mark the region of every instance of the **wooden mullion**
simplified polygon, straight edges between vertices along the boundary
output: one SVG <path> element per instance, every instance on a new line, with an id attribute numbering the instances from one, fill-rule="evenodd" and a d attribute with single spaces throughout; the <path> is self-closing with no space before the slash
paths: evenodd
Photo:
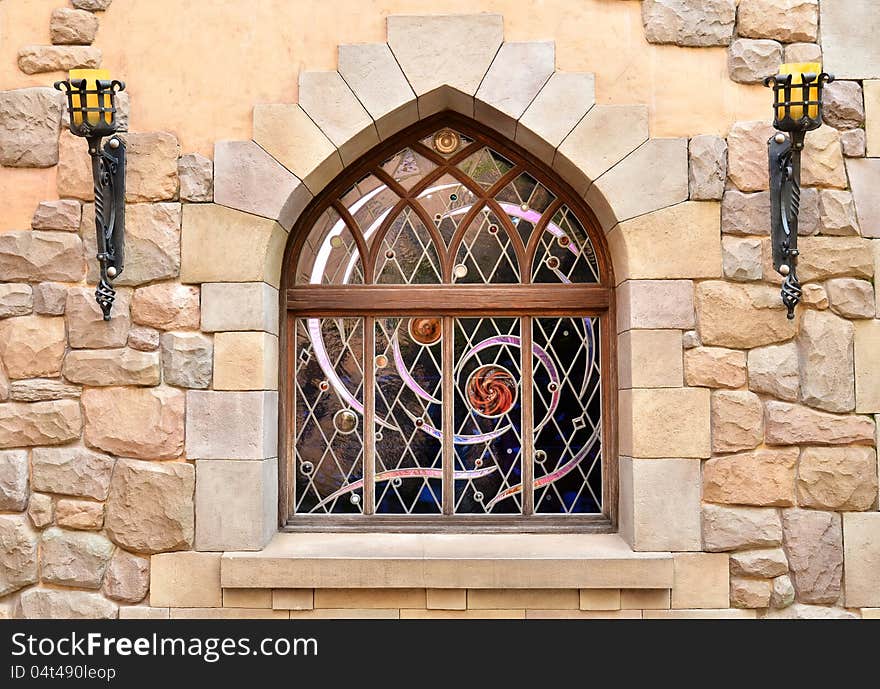
<path id="1" fill-rule="evenodd" d="M 454 428 L 454 382 L 453 378 L 454 362 L 454 331 L 455 319 L 447 316 L 443 318 L 442 333 L 442 460 L 442 507 L 444 515 L 452 515 L 454 511 L 454 470 L 455 452 L 453 440 Z"/>
<path id="2" fill-rule="evenodd" d="M 364 484 L 363 489 L 363 514 L 370 515 L 374 513 L 375 471 L 375 351 L 375 318 L 367 316 L 363 319 L 364 335 L 364 414 L 363 467 Z"/>
<path id="3" fill-rule="evenodd" d="M 521 406 L 522 414 L 521 427 L 522 431 L 521 474 L 523 487 L 522 500 L 522 514 L 528 516 L 534 514 L 534 447 L 533 370 L 532 341 L 532 317 L 526 316 L 520 320 L 521 349 L 520 349 L 522 378 L 521 383 Z"/>

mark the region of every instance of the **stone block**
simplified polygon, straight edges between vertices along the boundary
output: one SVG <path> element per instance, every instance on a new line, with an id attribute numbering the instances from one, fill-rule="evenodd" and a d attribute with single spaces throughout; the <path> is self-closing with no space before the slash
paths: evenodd
<path id="1" fill-rule="evenodd" d="M 863 125 L 865 121 L 865 112 L 863 100 L 862 88 L 858 82 L 838 80 L 826 85 L 823 90 L 823 122 L 838 130 L 852 129 Z"/>
<path id="2" fill-rule="evenodd" d="M 855 405 L 853 355 L 854 325 L 829 312 L 811 311 L 804 312 L 800 332 L 796 340 L 799 354 L 801 399 L 806 405 L 833 412 L 853 411 Z"/>
<path id="3" fill-rule="evenodd" d="M 617 292 L 618 309 L 617 314 L 617 326 L 618 332 L 634 329 L 688 329 L 694 327 L 694 284 L 688 280 L 629 280 L 620 285 Z"/>
<path id="4" fill-rule="evenodd" d="M 770 235 L 770 196 L 768 191 L 760 191 L 752 193 L 744 193 L 732 188 L 725 191 L 722 199 L 721 218 L 721 228 L 723 234 L 746 235 Z M 744 162 L 740 162 L 743 169 L 739 173 L 744 176 L 753 174 L 752 170 L 746 171 Z"/>
<path id="5" fill-rule="evenodd" d="M 214 155 L 214 203 L 274 220 L 278 219 L 289 198 L 295 195 L 303 196 L 303 207 L 310 198 L 301 181 L 257 144 L 252 141 L 220 141 L 215 144 Z"/>
<path id="6" fill-rule="evenodd" d="M 272 607 L 272 593 L 271 589 L 223 589 L 223 607 L 238 608 L 267 609 Z"/>
<path id="7" fill-rule="evenodd" d="M 426 590 L 426 608 L 436 610 L 463 610 L 467 609 L 467 589 L 436 589 L 430 588 Z"/>
<path id="8" fill-rule="evenodd" d="M 615 259 L 615 277 L 619 282 L 629 279 L 664 279 L 721 277 L 722 271 L 721 243 L 719 234 L 720 204 L 690 201 L 651 212 L 621 223 L 608 233 L 608 241 Z"/>
<path id="9" fill-rule="evenodd" d="M 132 605 L 130 606 L 121 606 L 119 609 L 119 619 L 154 620 L 165 620 L 170 619 L 169 608 L 163 608 L 151 607 L 147 605 Z"/>
<path id="10" fill-rule="evenodd" d="M 712 451 L 719 453 L 751 449 L 761 444 L 763 437 L 763 409 L 760 398 L 753 393 L 745 390 L 719 390 L 713 392 L 711 401 Z"/>
<path id="11" fill-rule="evenodd" d="M 33 301 L 33 307 L 35 312 L 42 315 L 63 315 L 65 311 L 67 296 L 67 289 L 65 285 L 48 282 L 43 282 L 32 287 Z"/>
<path id="12" fill-rule="evenodd" d="M 35 493 L 30 496 L 27 513 L 28 517 L 33 525 L 38 529 L 42 529 L 51 524 L 54 518 L 54 504 L 51 496 L 39 493 Z"/>
<path id="13" fill-rule="evenodd" d="M 591 183 L 648 140 L 648 107 L 640 105 L 593 105 L 559 145 L 553 163 L 554 168 L 565 178 L 574 181 L 573 185 L 579 193 L 584 193 Z"/>
<path id="14" fill-rule="evenodd" d="M 688 459 L 665 459 L 651 460 L 620 457 L 620 533 L 635 551 L 701 551 L 700 526 L 700 461 Z M 625 608 L 632 607 L 622 600 L 620 605 Z"/>
<path id="15" fill-rule="evenodd" d="M 200 333 L 165 333 L 162 337 L 162 363 L 163 379 L 166 384 L 179 387 L 203 389 L 210 387 L 213 367 L 213 345 L 211 339 Z"/>
<path id="16" fill-rule="evenodd" d="M 58 165 L 56 183 L 58 196 L 62 198 L 73 198 L 91 202 L 94 200 L 93 181 L 89 155 L 83 155 L 83 146 L 82 139 L 62 129 L 58 142 Z"/>
<path id="17" fill-rule="evenodd" d="M 798 470 L 798 502 L 801 506 L 832 511 L 862 511 L 871 509 L 876 503 L 878 495 L 877 464 L 877 453 L 873 447 L 808 447 L 803 449 Z"/>
<path id="18" fill-rule="evenodd" d="M 855 323 L 854 351 L 856 411 L 860 413 L 875 413 L 880 412 L 880 321 L 876 320 Z"/>
<path id="19" fill-rule="evenodd" d="M 690 198 L 694 200 L 720 200 L 723 195 L 727 172 L 727 144 L 724 138 L 714 135 L 700 135 L 690 139 L 689 146 L 689 188 Z"/>
<path id="20" fill-rule="evenodd" d="M 34 489 L 48 493 L 56 493 L 100 500 L 106 500 L 110 487 L 110 478 L 116 461 L 111 456 L 92 451 L 84 447 L 36 447 L 31 453 L 32 477 Z"/>
<path id="21" fill-rule="evenodd" d="M 737 188 L 744 192 L 755 192 L 769 189 L 769 180 L 767 142 L 775 131 L 770 123 L 762 120 L 737 122 L 732 126 L 727 138 L 728 152 L 728 175 Z M 773 70 L 774 75 L 779 62 L 775 64 Z"/>
<path id="22" fill-rule="evenodd" d="M 10 400 L 28 402 L 45 401 L 61 399 L 78 399 L 81 394 L 81 386 L 72 385 L 59 380 L 51 379 L 28 379 L 13 381 L 8 385 L 8 396 Z"/>
<path id="23" fill-rule="evenodd" d="M 880 182 L 880 158 L 853 158 L 846 161 L 846 171 L 849 177 L 862 236 L 867 237 L 880 237 L 880 201 L 877 197 L 876 191 Z M 880 155 L 880 144 L 878 144 L 871 152 L 875 155 Z"/>
<path id="24" fill-rule="evenodd" d="M 802 285 L 802 303 L 807 307 L 819 310 L 824 310 L 829 308 L 829 301 L 827 291 L 822 285 L 812 284 Z"/>
<path id="25" fill-rule="evenodd" d="M 802 160 L 801 177 L 801 182 L 804 186 L 831 187 L 843 189 L 847 188 L 847 176 L 840 141 L 840 133 L 828 125 L 824 125 L 818 129 L 811 132 L 806 136 Z"/>
<path id="26" fill-rule="evenodd" d="M 151 581 L 149 602 L 151 606 L 176 608 L 189 607 L 222 607 L 222 590 L 220 584 L 220 554 L 190 552 L 154 554 L 150 559 Z"/>
<path id="27" fill-rule="evenodd" d="M 36 230 L 77 231 L 80 226 L 82 209 L 80 204 L 77 200 L 63 199 L 54 201 L 44 201 L 39 204 L 32 218 L 31 227 Z"/>
<path id="28" fill-rule="evenodd" d="M 0 321 L 0 356 L 5 367 L 6 375 L 11 379 L 18 379 L 42 376 L 57 376 L 61 370 L 61 363 L 66 348 L 64 319 L 59 317 L 49 317 L 33 315 L 11 318 Z"/>
<path id="29" fill-rule="evenodd" d="M 52 43 L 56 45 L 62 44 L 73 45 L 92 45 L 98 29 L 98 19 L 93 13 L 83 10 L 64 8 L 57 8 L 52 11 L 50 22 L 50 32 Z"/>
<path id="30" fill-rule="evenodd" d="M 753 610 L 737 609 L 695 609 L 691 610 L 646 610 L 643 615 L 645 619 L 756 619 L 756 612 Z"/>
<path id="31" fill-rule="evenodd" d="M 843 533 L 845 568 L 845 602 L 848 607 L 880 607 L 880 513 L 848 513 L 843 515 Z"/>
<path id="32" fill-rule="evenodd" d="M 536 609 L 578 609 L 580 602 L 579 591 L 574 589 L 469 589 L 467 596 L 468 609 L 511 609 L 515 608 Z M 316 605 L 318 595 L 319 591 L 316 591 Z"/>
<path id="33" fill-rule="evenodd" d="M 118 549 L 114 554 L 108 567 L 102 588 L 103 593 L 109 598 L 126 603 L 137 603 L 144 599 L 149 589 L 150 569 L 150 560 Z"/>
<path id="34" fill-rule="evenodd" d="M 255 105 L 253 115 L 253 140 L 258 144 L 302 181 L 312 194 L 318 194 L 344 167 L 335 146 L 303 110 L 300 106 L 284 104 Z"/>
<path id="35" fill-rule="evenodd" d="M 4 596 L 38 581 L 38 534 L 34 532 L 24 515 L 0 515 L 0 584 L 0 596 Z"/>
<path id="36" fill-rule="evenodd" d="M 145 326 L 134 325 L 129 331 L 127 342 L 127 346 L 138 351 L 155 351 L 159 348 L 161 332 L 155 329 Z"/>
<path id="37" fill-rule="evenodd" d="M 474 109 L 476 119 L 496 131 L 510 138 L 514 138 L 517 121 L 553 73 L 555 66 L 555 46 L 552 41 L 536 42 L 505 42 L 498 51 L 476 93 Z"/>
<path id="38" fill-rule="evenodd" d="M 419 117 L 415 96 L 394 56 L 386 43 L 371 44 L 343 44 L 338 46 L 338 71 L 375 123 L 380 138 L 385 139 L 417 121 Z"/>
<path id="39" fill-rule="evenodd" d="M 773 40 L 740 38 L 731 42 L 728 54 L 728 69 L 730 78 L 736 82 L 747 84 L 760 84 L 765 77 L 776 75 L 779 66 L 783 61 L 783 49 L 781 44 Z"/>
<path id="40" fill-rule="evenodd" d="M 731 577 L 730 582 L 730 606 L 738 608 L 753 609 L 769 607 L 772 593 L 772 584 L 769 580 Z"/>
<path id="41" fill-rule="evenodd" d="M 131 318 L 136 323 L 162 330 L 191 329 L 199 329 L 200 317 L 199 287 L 167 282 L 153 284 L 136 289 L 131 301 Z"/>
<path id="42" fill-rule="evenodd" d="M 714 281 L 698 283 L 696 291 L 696 308 L 698 316 L 700 336 L 704 344 L 735 348 L 752 348 L 790 339 L 796 334 L 796 321 L 788 320 L 777 289 L 767 286 Z"/>
<path id="43" fill-rule="evenodd" d="M 724 608 L 729 606 L 729 584 L 728 555 L 720 553 L 675 553 L 674 558 L 674 584 L 671 594 L 671 608 L 679 609 Z"/>
<path id="44" fill-rule="evenodd" d="M 620 426 L 619 431 L 620 452 L 625 455 L 638 458 L 688 457 L 705 458 L 710 457 L 710 392 L 706 388 L 646 388 L 619 391 Z"/>
<path id="45" fill-rule="evenodd" d="M 202 551 L 245 550 L 260 550 L 269 540 L 277 528 L 277 495 L 278 477 L 277 462 L 274 458 L 261 461 L 251 461 L 201 460 L 196 462 L 196 532 L 195 549 Z M 247 486 L 247 490 L 242 490 L 241 486 Z"/>
<path id="46" fill-rule="evenodd" d="M 762 578 L 771 578 L 781 576 L 788 572 L 788 561 L 783 548 L 771 548 L 767 549 L 754 549 L 730 554 L 730 572 L 735 575 L 740 576 Z"/>
<path id="47" fill-rule="evenodd" d="M 670 138 L 666 139 L 650 139 L 600 177 L 589 190 L 586 197 L 588 203 L 595 204 L 594 209 L 604 228 L 610 227 L 614 220 L 622 221 L 685 201 L 688 197 L 688 173 L 687 140 Z M 633 187 L 641 189 L 642 193 L 632 194 Z"/>
<path id="48" fill-rule="evenodd" d="M 115 349 L 87 350 L 71 350 L 64 359 L 63 376 L 71 382 L 92 386 L 135 385 L 148 386 L 159 385 L 160 379 L 159 353 L 142 352 L 129 348 Z"/>
<path id="49" fill-rule="evenodd" d="M 876 38 L 880 25 L 875 6 L 870 0 L 857 0 L 847 3 L 824 3 L 820 5 L 823 46 L 827 70 L 844 79 L 863 79 L 880 77 L 880 61 L 876 49 Z"/>
<path id="50" fill-rule="evenodd" d="M 875 158 L 880 156 L 880 80 L 876 79 L 863 81 L 863 94 L 866 120 L 865 135 L 865 146 L 868 155 Z"/>
<path id="51" fill-rule="evenodd" d="M 710 502 L 726 504 L 738 504 L 758 506 L 791 506 L 796 504 L 795 485 L 799 448 L 762 448 L 754 451 L 712 458 L 705 463 L 703 470 L 703 499 Z"/>
<path id="52" fill-rule="evenodd" d="M 874 422 L 868 417 L 856 415 L 843 415 L 831 414 L 784 402 L 768 401 L 765 404 L 765 443 L 773 445 L 815 444 L 827 445 L 850 444 L 874 444 Z"/>
<path id="53" fill-rule="evenodd" d="M 820 193 L 820 221 L 822 234 L 831 235 L 859 235 L 860 231 L 853 197 L 851 192 L 831 189 L 822 189 Z"/>
<path id="54" fill-rule="evenodd" d="M 864 157 L 866 154 L 867 138 L 865 129 L 852 129 L 841 132 L 841 145 L 844 156 L 850 158 Z"/>
<path id="55" fill-rule="evenodd" d="M 166 132 L 151 132 L 149 133 L 129 133 L 125 135 L 127 160 L 126 167 L 126 202 L 131 203 L 173 200 L 178 194 L 178 161 L 180 149 L 177 139 L 173 134 Z"/>
<path id="56" fill-rule="evenodd" d="M 213 161 L 197 152 L 181 156 L 178 161 L 179 193 L 181 201 L 196 202 L 213 202 Z"/>
<path id="57" fill-rule="evenodd" d="M 28 454 L 26 450 L 2 450 L 0 454 L 0 510 L 19 512 L 24 511 L 28 504 L 29 493 L 28 488 L 29 471 Z"/>
<path id="58" fill-rule="evenodd" d="M 21 614 L 26 619 L 45 619 L 49 620 L 68 619 L 115 619 L 118 615 L 118 606 L 97 593 L 71 590 L 64 590 L 32 588 L 22 594 L 20 600 Z"/>
<path id="59" fill-rule="evenodd" d="M 414 588 L 410 589 L 388 588 L 386 589 L 314 589 L 314 607 L 329 609 L 390 609 L 395 608 L 426 609 L 426 593 L 425 589 Z M 480 592 L 491 595 L 495 591 L 485 590 Z M 513 591 L 503 591 L 502 593 L 517 593 Z"/>
<path id="60" fill-rule="evenodd" d="M 86 500 L 70 499 L 59 499 L 56 505 L 55 514 L 55 519 L 58 526 L 77 530 L 94 531 L 102 529 L 104 518 L 104 504 Z"/>
<path id="61" fill-rule="evenodd" d="M 627 330 L 618 336 L 618 384 L 620 388 L 639 388 L 682 387 L 682 339 L 681 332 L 677 330 Z"/>
<path id="62" fill-rule="evenodd" d="M 642 609 L 646 610 L 657 609 L 669 609 L 671 606 L 671 593 L 669 589 L 621 589 L 621 605 L 623 609 Z"/>
<path id="63" fill-rule="evenodd" d="M 720 552 L 751 548 L 771 547 L 781 545 L 783 536 L 781 521 L 777 510 L 773 508 L 751 507 L 737 507 L 708 504 L 702 504 L 702 533 L 704 550 L 711 552 Z"/>
<path id="64" fill-rule="evenodd" d="M 776 608 L 784 608 L 790 605 L 794 602 L 796 596 L 796 592 L 792 581 L 790 575 L 783 575 L 772 579 L 772 589 L 770 603 L 771 607 Z"/>
<path id="65" fill-rule="evenodd" d="M 56 527 L 51 527 L 43 532 L 41 540 L 41 578 L 43 582 L 64 586 L 99 589 L 115 546 L 105 537 L 99 534 L 63 530 Z"/>
<path id="66" fill-rule="evenodd" d="M 277 335 L 279 318 L 278 297 L 278 290 L 263 282 L 241 283 L 204 283 L 201 288 L 201 329 L 206 332 L 229 331 L 265 331 Z"/>
<path id="67" fill-rule="evenodd" d="M 722 251 L 722 265 L 724 278 L 737 281 L 753 281 L 760 280 L 763 272 L 762 255 L 762 242 L 758 239 L 752 238 L 722 237 L 721 243 Z"/>
<path id="68" fill-rule="evenodd" d="M 621 593 L 620 589 L 580 589 L 579 594 L 579 606 L 580 610 L 591 611 L 615 611 L 620 610 L 621 604 Z"/>
<path id="69" fill-rule="evenodd" d="M 848 276 L 864 278 L 871 278 L 874 273 L 870 240 L 853 237 L 804 237 L 799 240 L 799 277 L 804 282 L 826 279 L 839 276 Z M 862 230 L 865 235 L 864 225 Z"/>
<path id="70" fill-rule="evenodd" d="M 816 41 L 818 33 L 818 0 L 740 0 L 737 15 L 737 30 L 739 35 L 752 38 L 768 38 L 790 43 L 797 41 Z"/>
<path id="71" fill-rule="evenodd" d="M 548 164 L 552 164 L 555 151 L 583 117 L 595 105 L 595 77 L 592 73 L 564 72 L 555 71 L 520 118 L 516 128 L 515 141 Z"/>
<path id="72" fill-rule="evenodd" d="M 185 283 L 220 282 L 242 282 L 265 281 L 277 288 L 280 280 L 280 268 L 287 236 L 281 226 L 271 220 L 262 218 L 214 204 L 191 204 L 183 207 L 181 279 Z"/>
<path id="73" fill-rule="evenodd" d="M 379 135 L 372 119 L 339 73 L 335 71 L 313 71 L 299 73 L 299 105 L 320 128 L 338 150 L 344 164 L 348 165 L 379 143 Z"/>
<path id="74" fill-rule="evenodd" d="M 503 37 L 503 20 L 500 14 L 481 13 L 463 15 L 389 16 L 387 20 L 387 37 L 389 46 L 419 100 L 419 113 L 422 118 L 448 107 L 468 115 L 474 111 L 472 99 L 502 43 Z"/>
<path id="75" fill-rule="evenodd" d="M 33 292 L 30 285 L 21 283 L 4 283 L 0 285 L 0 318 L 7 318 L 28 315 L 33 311 Z"/>
<path id="76" fill-rule="evenodd" d="M 29 403 L 11 402 L 0 404 L 0 449 L 8 448 L 63 444 L 79 437 L 82 430 L 82 419 L 78 401 L 69 399 Z"/>
<path id="77" fill-rule="evenodd" d="M 171 619 L 188 619 L 201 620 L 213 619 L 217 620 L 234 619 L 289 619 L 289 613 L 285 611 L 276 611 L 265 609 L 243 608 L 175 608 L 171 607 L 169 611 Z"/>
<path id="78" fill-rule="evenodd" d="M 695 47 L 718 46 L 728 45 L 732 38 L 736 16 L 736 0 L 710 0 L 696 4 L 681 0 L 645 0 L 642 7 L 642 18 L 648 43 L 670 44 Z"/>
<path id="79" fill-rule="evenodd" d="M 0 91 L 0 165 L 8 167 L 35 167 L 44 168 L 56 165 L 59 160 L 58 136 L 60 132 L 63 95 L 48 86 Z"/>
<path id="80" fill-rule="evenodd" d="M 126 346 L 130 324 L 129 310 L 131 299 L 131 291 L 127 289 L 118 290 L 111 312 L 111 319 L 107 321 L 103 320 L 103 314 L 94 297 L 94 290 L 82 287 L 75 287 L 68 290 L 65 308 L 68 340 L 71 347 L 83 349 L 116 348 Z"/>
<path id="81" fill-rule="evenodd" d="M 183 391 L 166 387 L 144 388 L 106 387 L 86 389 L 81 397 L 85 419 L 84 442 L 89 446 L 112 454 L 148 460 L 177 458 L 182 454 L 184 446 L 184 415 L 185 397 Z"/>
<path id="82" fill-rule="evenodd" d="M 272 608 L 278 610 L 310 610 L 314 608 L 314 590 L 310 588 L 305 588 L 301 589 L 272 589 Z M 460 593 L 465 594 L 464 589 Z"/>
<path id="83" fill-rule="evenodd" d="M 831 605 L 835 604 L 842 593 L 843 545 L 840 514 L 811 510 L 787 509 L 782 511 L 785 550 L 788 556 L 792 579 L 800 602 Z"/>
<path id="84" fill-rule="evenodd" d="M 72 0 L 72 3 L 75 8 L 82 9 L 94 12 L 97 11 L 105 11 L 109 7 L 113 0 Z"/>
<path id="85" fill-rule="evenodd" d="M 857 619 L 858 617 L 855 613 L 836 607 L 809 605 L 797 602 L 780 610 L 768 610 L 763 613 L 762 619 Z"/>
<path id="86" fill-rule="evenodd" d="M 798 42 L 785 45 L 785 63 L 822 62 L 822 49 L 817 43 L 807 42 Z"/>
<path id="87" fill-rule="evenodd" d="M 24 231 L 0 233 L 0 272 L 6 280 L 13 281 L 17 280 L 34 282 L 48 280 L 64 282 L 79 282 L 85 275 L 86 266 L 83 257 L 82 243 L 78 236 L 65 232 Z"/>
<path id="88" fill-rule="evenodd" d="M 186 452 L 189 459 L 262 459 L 277 456 L 277 413 L 278 395 L 274 392 L 223 392 L 191 390 L 187 392 Z"/>
<path id="89" fill-rule="evenodd" d="M 269 390 L 278 388 L 278 337 L 264 332 L 221 332 L 214 335 L 214 348 L 213 377 L 215 390 Z"/>
<path id="90" fill-rule="evenodd" d="M 734 389 L 743 387 L 746 382 L 746 354 L 741 351 L 715 347 L 705 347 L 699 346 L 684 352 L 684 365 L 685 381 L 688 386 L 716 388 L 729 388 Z"/>
<path id="91" fill-rule="evenodd" d="M 145 553 L 188 549 L 192 547 L 194 524 L 193 509 L 194 469 L 191 464 L 180 462 L 157 463 L 126 459 L 119 459 L 113 475 L 106 508 L 105 528 L 108 535 L 118 546 L 134 552 Z"/>
<path id="92" fill-rule="evenodd" d="M 828 281 L 825 285 L 831 311 L 845 318 L 852 319 L 869 319 L 875 316 L 875 296 L 872 284 L 868 281 L 852 278 L 836 278 Z"/>

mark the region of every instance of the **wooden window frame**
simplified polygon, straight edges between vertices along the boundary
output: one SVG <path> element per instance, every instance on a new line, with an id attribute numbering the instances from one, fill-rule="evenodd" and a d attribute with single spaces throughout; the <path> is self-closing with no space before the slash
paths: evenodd
<path id="1" fill-rule="evenodd" d="M 446 531 L 521 532 L 610 532 L 616 530 L 618 488 L 616 323 L 613 270 L 602 227 L 585 201 L 545 163 L 480 124 L 457 113 L 441 112 L 397 133 L 344 169 L 306 208 L 291 231 L 284 256 L 280 295 L 280 311 L 279 498 L 279 522 L 288 531 L 339 531 L 442 532 Z M 363 316 L 366 349 L 375 316 L 445 316 L 444 328 L 449 328 L 454 317 L 519 316 L 527 326 L 533 317 L 587 316 L 600 318 L 600 371 L 602 391 L 602 514 L 580 515 L 555 514 L 485 515 L 293 515 L 294 449 L 290 434 L 294 409 L 294 336 L 296 317 Z M 461 222 L 446 254 L 440 257 L 443 285 L 296 285 L 297 262 L 309 233 L 322 214 L 331 206 L 350 227 L 355 222 L 338 198 L 367 174 L 374 174 L 401 198 L 377 232 L 378 238 L 400 210 L 408 206 L 418 214 L 429 232 L 435 233 L 435 223 L 413 202 L 421 186 L 441 176 L 444 166 L 453 166 L 484 145 L 506 156 L 515 166 L 487 191 L 472 183 L 467 185 L 478 198 Z M 471 218 L 485 201 L 505 225 L 514 226 L 492 197 L 525 170 L 557 196 L 542 216 L 542 223 L 564 204 L 572 210 L 587 233 L 597 257 L 600 280 L 599 284 L 531 284 L 531 263 L 538 246 L 540 223 L 534 230 L 528 246 L 512 243 L 521 267 L 521 284 L 450 284 L 456 249 Z M 409 192 L 380 167 L 393 154 L 447 125 L 475 141 L 448 159 L 421 147 L 418 152 L 439 166 Z M 368 259 L 364 268 L 365 277 L 373 274 L 381 242 L 375 241 L 371 251 L 361 244 L 361 251 Z M 373 455 L 373 440 L 365 433 L 363 459 L 365 466 Z M 373 370 L 365 361 L 363 386 L 373 385 Z M 529 478 L 525 465 L 532 461 L 523 450 L 524 482 Z M 372 492 L 365 484 L 365 503 Z"/>

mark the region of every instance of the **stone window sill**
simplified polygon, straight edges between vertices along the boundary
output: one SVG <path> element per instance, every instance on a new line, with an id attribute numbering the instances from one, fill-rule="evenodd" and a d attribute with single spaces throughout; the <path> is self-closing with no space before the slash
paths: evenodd
<path id="1" fill-rule="evenodd" d="M 516 534 L 278 533 L 261 552 L 225 552 L 221 560 L 221 584 L 223 588 L 621 588 L 669 589 L 673 581 L 673 559 L 669 552 L 634 552 L 618 534 Z"/>

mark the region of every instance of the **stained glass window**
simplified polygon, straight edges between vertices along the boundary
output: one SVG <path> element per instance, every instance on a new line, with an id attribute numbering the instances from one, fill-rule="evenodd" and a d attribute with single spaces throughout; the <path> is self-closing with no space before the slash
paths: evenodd
<path id="1" fill-rule="evenodd" d="M 608 477 L 603 458 L 609 451 L 608 409 L 601 381 L 609 358 L 610 268 L 594 219 L 572 191 L 512 145 L 485 134 L 463 119 L 451 126 L 421 127 L 396 147 L 381 147 L 331 187 L 344 192 L 316 199 L 292 235 L 298 238 L 287 283 L 288 325 L 286 378 L 288 419 L 286 443 L 291 524 L 359 519 L 366 525 L 392 523 L 497 524 L 608 515 Z"/>

